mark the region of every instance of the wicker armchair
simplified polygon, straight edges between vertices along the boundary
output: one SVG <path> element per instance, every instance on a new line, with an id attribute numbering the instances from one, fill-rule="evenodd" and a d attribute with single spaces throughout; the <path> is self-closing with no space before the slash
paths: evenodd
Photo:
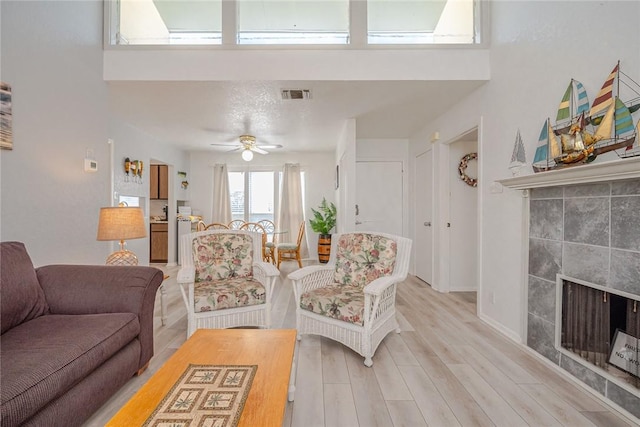
<path id="1" fill-rule="evenodd" d="M 184 264 L 178 274 L 177 280 L 187 309 L 187 333 L 189 337 L 199 328 L 229 328 L 243 326 L 253 326 L 269 328 L 271 323 L 271 301 L 275 282 L 280 272 L 271 264 L 262 261 L 262 236 L 257 233 L 241 230 L 206 230 L 183 236 L 181 243 L 181 258 Z"/>
<path id="2" fill-rule="evenodd" d="M 369 367 L 373 364 L 372 358 L 381 341 L 390 331 L 400 332 L 395 309 L 396 285 L 406 279 L 410 259 L 411 239 L 382 233 L 358 232 L 333 235 L 330 259 L 327 264 L 308 266 L 287 275 L 293 282 L 296 305 L 296 316 L 298 339 L 307 334 L 320 335 L 342 343 L 364 357 L 364 364 Z"/>

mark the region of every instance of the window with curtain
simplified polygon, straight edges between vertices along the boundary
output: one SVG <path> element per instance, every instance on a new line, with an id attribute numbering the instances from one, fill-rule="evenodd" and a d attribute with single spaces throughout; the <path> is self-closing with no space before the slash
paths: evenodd
<path id="1" fill-rule="evenodd" d="M 255 222 L 264 219 L 275 221 L 275 209 L 277 198 L 278 179 L 278 174 L 273 171 L 261 171 L 233 172 L 229 171 L 229 180 L 232 214 L 233 219 L 241 219 L 250 222 Z"/>

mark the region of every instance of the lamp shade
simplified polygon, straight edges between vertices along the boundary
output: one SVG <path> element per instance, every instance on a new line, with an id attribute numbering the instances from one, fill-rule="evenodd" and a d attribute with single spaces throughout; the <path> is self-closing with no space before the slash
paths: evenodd
<path id="1" fill-rule="evenodd" d="M 97 241 L 127 240 L 146 237 L 146 230 L 143 213 L 141 207 L 102 207 L 100 212 L 97 236 Z"/>

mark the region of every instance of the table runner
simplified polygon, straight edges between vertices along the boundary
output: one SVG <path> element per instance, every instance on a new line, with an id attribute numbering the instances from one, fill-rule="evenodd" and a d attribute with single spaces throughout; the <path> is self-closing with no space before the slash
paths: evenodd
<path id="1" fill-rule="evenodd" d="M 241 414 L 254 377 L 257 369 L 257 365 L 196 365 L 190 364 L 185 371 L 142 426 L 153 427 L 185 427 L 189 426 L 220 427 L 237 426 Z"/>

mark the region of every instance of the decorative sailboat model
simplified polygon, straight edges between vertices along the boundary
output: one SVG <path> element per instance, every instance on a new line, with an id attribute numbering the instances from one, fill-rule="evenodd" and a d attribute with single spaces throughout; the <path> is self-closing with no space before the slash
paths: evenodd
<path id="1" fill-rule="evenodd" d="M 514 176 L 519 174 L 521 169 L 526 163 L 526 157 L 524 147 L 520 133 L 519 129 L 518 129 L 515 142 L 510 164 L 509 168 Z"/>
<path id="2" fill-rule="evenodd" d="M 581 116 L 589 110 L 589 100 L 584 86 L 578 80 L 571 79 L 558 108 L 556 119 L 556 124 L 554 128 L 555 135 L 567 134 L 571 128 L 578 120 Z"/>
<path id="3" fill-rule="evenodd" d="M 534 172 L 540 172 L 555 169 L 559 167 L 559 164 L 556 159 L 559 159 L 562 155 L 562 150 L 557 137 L 554 132 L 549 119 L 547 119 L 544 124 L 540 134 L 537 147 L 532 165 Z"/>
<path id="4" fill-rule="evenodd" d="M 636 140 L 637 133 L 633 125 L 632 113 L 640 109 L 640 85 L 623 74 L 626 78 L 623 82 L 620 78 L 620 66 L 618 62 L 605 81 L 589 112 L 589 121 L 594 125 L 598 125 L 593 137 L 595 143 L 594 156 L 615 150 L 630 148 Z M 621 82 L 629 90 L 633 92 L 635 97 L 625 103 L 619 98 Z"/>

